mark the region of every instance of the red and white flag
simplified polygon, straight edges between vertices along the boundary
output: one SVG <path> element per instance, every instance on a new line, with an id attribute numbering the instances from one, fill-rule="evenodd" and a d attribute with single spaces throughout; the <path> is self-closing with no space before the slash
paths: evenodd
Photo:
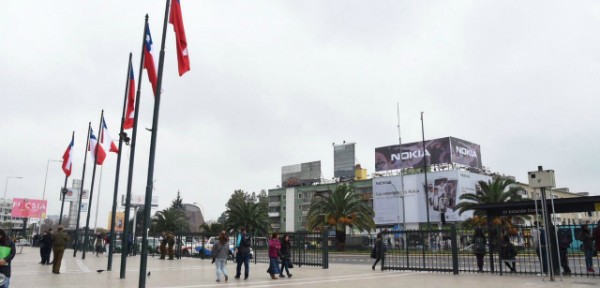
<path id="1" fill-rule="evenodd" d="M 123 124 L 123 130 L 132 129 L 134 124 L 135 106 L 135 83 L 133 69 L 130 64 L 128 91 L 128 96 L 126 109 L 125 116 L 125 120 Z"/>
<path id="2" fill-rule="evenodd" d="M 89 152 L 90 150 L 91 154 L 92 159 L 96 158 L 96 159 L 95 164 L 102 165 L 106 157 L 106 153 L 104 149 L 100 143 L 98 143 L 97 139 L 93 132 L 93 129 L 90 128 L 90 134 L 89 136 L 90 138 L 88 150 Z M 98 151 L 96 152 L 96 148 L 98 148 Z M 97 154 L 97 159 L 96 157 L 96 153 Z"/>
<path id="3" fill-rule="evenodd" d="M 74 134 L 70 143 L 63 155 L 63 160 L 62 169 L 68 178 L 70 176 L 72 169 L 72 154 L 74 143 Z"/>
<path id="4" fill-rule="evenodd" d="M 190 63 L 189 59 L 187 42 L 183 22 L 181 10 L 180 1 L 178 0 L 174 0 L 171 2 L 170 17 L 169 23 L 173 24 L 176 38 L 176 44 L 178 65 L 179 75 L 182 76 L 186 72 L 190 70 Z"/>
<path id="5" fill-rule="evenodd" d="M 150 81 L 153 89 L 154 94 L 156 97 L 157 74 L 152 53 L 152 43 L 153 45 L 152 39 L 149 28 L 149 25 L 146 25 L 145 31 L 144 48 L 144 69 L 146 69 L 149 81 Z"/>
<path id="6" fill-rule="evenodd" d="M 104 151 L 114 152 L 118 154 L 119 152 L 118 148 L 110 136 L 108 130 L 107 126 L 103 117 L 102 122 L 102 132 L 100 136 L 100 145 L 103 147 Z"/>

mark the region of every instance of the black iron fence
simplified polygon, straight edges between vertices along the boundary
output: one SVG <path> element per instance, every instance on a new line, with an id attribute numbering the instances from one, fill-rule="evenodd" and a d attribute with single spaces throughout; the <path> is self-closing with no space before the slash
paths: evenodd
<path id="1" fill-rule="evenodd" d="M 598 277 L 600 268 L 600 257 L 595 256 L 592 260 L 595 272 L 588 272 L 584 252 L 580 251 L 581 242 L 576 235 L 580 232 L 580 226 L 557 226 L 550 231 L 549 243 L 539 248 L 533 237 L 535 227 L 513 227 L 504 231 L 483 229 L 486 239 L 486 250 L 484 256 L 483 268 L 480 272 L 474 250 L 473 237 L 474 231 L 467 229 L 458 229 L 453 226 L 442 229 L 405 231 L 405 233 L 395 232 L 382 232 L 387 248 L 384 269 L 396 270 L 426 271 L 452 273 L 496 273 L 501 275 L 506 273 L 542 275 L 552 273 L 558 277 L 562 274 L 589 277 Z M 507 235 L 510 242 L 516 251 L 516 255 L 507 259 L 501 257 L 502 236 Z M 565 245 L 564 239 L 567 234 L 571 242 Z M 564 249 L 556 249 L 562 244 Z M 554 267 L 554 271 L 550 271 L 549 267 Z M 542 263 L 547 263 L 545 270 Z"/>

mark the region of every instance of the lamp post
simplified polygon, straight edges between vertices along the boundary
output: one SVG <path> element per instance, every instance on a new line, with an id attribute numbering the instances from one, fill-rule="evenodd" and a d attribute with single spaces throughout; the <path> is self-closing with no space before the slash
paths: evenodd
<path id="1" fill-rule="evenodd" d="M 399 194 L 401 199 L 402 199 L 402 217 L 403 231 L 402 236 L 403 234 L 403 242 L 405 246 L 406 244 L 406 224 L 405 201 L 405 193 L 404 189 L 400 192 L 395 184 L 394 184 L 390 182 L 390 183 Z M 403 182 L 402 184 L 402 189 L 403 187 Z"/>
<path id="2" fill-rule="evenodd" d="M 3 207 L 2 212 L 3 210 L 3 216 L 5 216 L 6 212 L 6 206 L 7 202 L 6 198 L 8 185 L 9 179 L 21 179 L 24 177 L 20 176 L 7 176 L 6 179 L 5 183 L 5 187 L 2 206 Z"/>
<path id="3" fill-rule="evenodd" d="M 49 163 L 52 162 L 64 162 L 61 160 L 56 160 L 48 159 L 47 162 L 47 166 L 45 176 L 44 186 L 43 191 L 42 200 L 42 204 L 45 199 L 46 187 L 48 174 L 49 168 Z M 40 217 L 40 223 L 38 223 L 38 234 L 41 234 L 41 228 L 43 217 Z"/>

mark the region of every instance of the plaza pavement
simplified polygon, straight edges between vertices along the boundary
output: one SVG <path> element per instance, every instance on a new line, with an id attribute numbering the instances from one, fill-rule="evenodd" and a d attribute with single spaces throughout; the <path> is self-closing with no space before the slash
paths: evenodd
<path id="1" fill-rule="evenodd" d="M 348 288 L 359 287 L 402 287 L 435 288 L 509 288 L 526 287 L 530 288 L 541 287 L 583 287 L 600 286 L 599 279 L 575 277 L 550 282 L 534 276 L 504 276 L 485 274 L 462 274 L 458 275 L 435 273 L 387 271 L 371 270 L 370 265 L 344 264 L 331 264 L 329 270 L 313 267 L 297 267 L 292 268 L 293 278 L 271 280 L 266 272 L 267 264 L 251 264 L 249 280 L 234 280 L 235 266 L 230 260 L 227 265 L 230 281 L 217 283 L 214 265 L 208 260 L 186 258 L 170 261 L 149 257 L 147 266 L 151 274 L 146 280 L 146 287 L 221 287 L 225 286 L 246 287 L 340 287 Z M 128 257 L 126 279 L 119 279 L 121 254 L 114 254 L 112 271 L 96 272 L 107 268 L 107 254 L 97 256 L 87 252 L 85 260 L 81 260 L 81 253 L 74 259 L 72 250 L 65 251 L 60 275 L 51 274 L 51 265 L 40 265 L 39 248 L 24 247 L 21 254 L 17 254 L 12 264 L 11 288 L 36 287 L 138 287 L 140 256 Z"/>

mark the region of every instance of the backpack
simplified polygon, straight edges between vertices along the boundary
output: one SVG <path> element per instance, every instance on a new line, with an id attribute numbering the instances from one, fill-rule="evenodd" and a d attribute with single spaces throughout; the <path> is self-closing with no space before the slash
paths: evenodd
<path id="1" fill-rule="evenodd" d="M 240 245 L 241 246 L 246 247 L 250 247 L 251 245 L 250 237 L 249 237 L 246 235 L 244 235 L 241 240 Z"/>

